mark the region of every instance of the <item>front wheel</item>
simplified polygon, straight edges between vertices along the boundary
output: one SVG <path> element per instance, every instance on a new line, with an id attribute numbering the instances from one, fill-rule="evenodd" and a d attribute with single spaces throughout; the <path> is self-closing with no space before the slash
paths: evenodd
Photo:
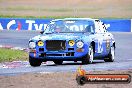
<path id="1" fill-rule="evenodd" d="M 29 57 L 29 62 L 31 66 L 36 67 L 41 65 L 42 61 L 31 57 Z"/>
<path id="2" fill-rule="evenodd" d="M 93 46 L 91 44 L 88 49 L 88 51 L 87 55 L 83 58 L 82 63 L 83 64 L 92 64 L 93 62 L 93 54 L 94 56 Z"/>
<path id="3" fill-rule="evenodd" d="M 104 59 L 105 62 L 114 62 L 115 56 L 115 47 L 113 45 L 110 49 L 110 51 L 107 57 L 109 59 Z"/>
<path id="4" fill-rule="evenodd" d="M 77 83 L 80 85 L 84 85 L 86 82 L 86 78 L 83 76 L 78 76 L 76 79 Z"/>

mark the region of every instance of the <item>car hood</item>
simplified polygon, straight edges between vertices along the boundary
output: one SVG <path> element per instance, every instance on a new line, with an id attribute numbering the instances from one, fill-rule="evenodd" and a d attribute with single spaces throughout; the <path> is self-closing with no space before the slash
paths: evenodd
<path id="1" fill-rule="evenodd" d="M 78 40 L 82 39 L 86 37 L 87 34 L 87 36 L 90 34 L 80 33 L 57 33 L 55 34 L 45 34 L 36 36 L 31 39 L 33 40 L 37 40 L 35 41 L 40 40 Z"/>

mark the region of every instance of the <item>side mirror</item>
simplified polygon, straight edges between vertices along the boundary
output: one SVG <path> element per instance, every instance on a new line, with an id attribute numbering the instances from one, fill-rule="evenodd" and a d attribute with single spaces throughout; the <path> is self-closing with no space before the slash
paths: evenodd
<path id="1" fill-rule="evenodd" d="M 104 24 L 104 25 L 106 29 L 107 30 L 110 26 L 110 24 Z"/>
<path id="2" fill-rule="evenodd" d="M 90 32 L 91 34 L 95 34 L 95 32 Z"/>
<path id="3" fill-rule="evenodd" d="M 44 32 L 45 31 L 40 31 L 40 34 L 43 34 Z"/>

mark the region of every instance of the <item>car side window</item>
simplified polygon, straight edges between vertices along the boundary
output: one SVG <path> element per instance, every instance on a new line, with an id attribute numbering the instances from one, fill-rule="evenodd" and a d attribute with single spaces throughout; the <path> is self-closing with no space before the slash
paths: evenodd
<path id="1" fill-rule="evenodd" d="M 98 33 L 105 33 L 106 31 L 106 30 L 102 22 L 96 22 L 95 25 L 96 23 L 96 28 L 95 32 Z"/>
<path id="2" fill-rule="evenodd" d="M 86 31 L 87 32 L 93 33 L 94 31 L 94 26 L 92 25 L 88 25 L 88 27 L 87 25 L 85 29 Z"/>

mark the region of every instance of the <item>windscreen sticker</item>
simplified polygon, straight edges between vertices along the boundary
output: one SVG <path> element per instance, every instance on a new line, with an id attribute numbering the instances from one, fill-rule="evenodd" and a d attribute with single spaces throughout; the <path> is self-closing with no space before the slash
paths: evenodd
<path id="1" fill-rule="evenodd" d="M 84 31 L 86 29 L 87 25 L 74 25 L 70 26 L 66 26 L 72 31 Z"/>
<path id="2" fill-rule="evenodd" d="M 75 21 L 65 21 L 66 24 L 71 23 L 69 24 L 74 23 L 75 23 Z"/>

